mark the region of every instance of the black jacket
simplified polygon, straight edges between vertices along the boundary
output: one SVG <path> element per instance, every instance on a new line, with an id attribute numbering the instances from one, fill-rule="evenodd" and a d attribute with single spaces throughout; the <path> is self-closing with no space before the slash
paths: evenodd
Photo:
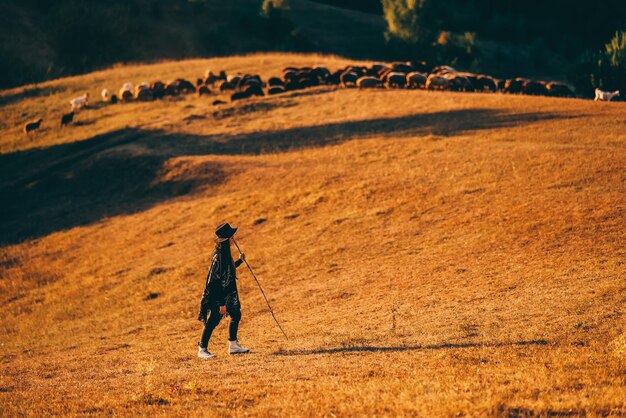
<path id="1" fill-rule="evenodd" d="M 236 283 L 236 268 L 243 262 L 240 260 L 235 260 L 234 265 L 228 260 L 223 260 L 220 251 L 216 250 L 212 256 L 211 265 L 206 279 L 205 288 L 200 305 L 200 311 L 197 319 L 206 322 L 206 315 L 212 306 L 227 306 L 228 311 L 239 308 L 239 301 Z"/>

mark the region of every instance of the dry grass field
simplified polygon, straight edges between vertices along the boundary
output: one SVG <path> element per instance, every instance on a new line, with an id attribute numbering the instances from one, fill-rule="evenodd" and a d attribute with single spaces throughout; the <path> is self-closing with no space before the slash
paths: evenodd
<path id="1" fill-rule="evenodd" d="M 0 318 L 0 416 L 90 415 L 223 416 L 626 416 L 626 104 L 504 95 L 319 88 L 213 107 L 216 96 L 94 107 L 77 114 L 77 125 L 60 130 L 57 121 L 71 98 L 88 90 L 95 104 L 101 88 L 118 89 L 122 82 L 200 76 L 208 68 L 276 75 L 283 66 L 322 63 L 334 68 L 347 64 L 339 57 L 261 53 L 249 56 L 126 67 L 0 92 Z M 239 226 L 238 238 L 290 339 L 286 341 L 277 329 L 248 270 L 238 270 L 242 304 L 241 343 L 253 350 L 248 356 L 227 355 L 227 326 L 220 324 L 208 348 L 219 356 L 207 362 L 195 358 L 202 325 L 195 319 L 212 248 L 213 228 L 223 220 Z M 24 122 L 42 115 L 43 129 L 27 138 L 21 131 Z"/>

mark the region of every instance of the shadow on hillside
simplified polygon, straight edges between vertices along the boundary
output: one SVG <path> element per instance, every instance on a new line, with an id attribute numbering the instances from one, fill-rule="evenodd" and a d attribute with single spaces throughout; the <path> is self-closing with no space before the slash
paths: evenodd
<path id="1" fill-rule="evenodd" d="M 324 354 L 350 353 L 367 352 L 396 352 L 426 350 L 459 349 L 468 348 L 495 348 L 515 346 L 526 346 L 535 345 L 544 346 L 548 344 L 547 340 L 540 339 L 535 340 L 508 342 L 476 343 L 446 343 L 434 345 L 411 345 L 389 346 L 365 346 L 367 345 L 331 348 L 323 348 L 307 350 L 280 350 L 273 353 L 273 355 L 286 356 L 313 355 Z"/>
<path id="2" fill-rule="evenodd" d="M 73 143 L 0 155 L 0 235 L 0 243 L 16 243 L 31 238 L 41 237 L 54 232 L 92 223 L 106 217 L 140 212 L 169 199 L 192 193 L 199 187 L 211 186 L 223 182 L 228 174 L 216 163 L 191 171 L 182 170 L 182 175 L 162 181 L 167 170 L 162 165 L 172 157 L 216 154 L 231 155 L 274 153 L 309 147 L 316 147 L 340 143 L 348 140 L 375 136 L 408 138 L 428 135 L 447 136 L 479 130 L 518 126 L 546 120 L 564 118 L 561 114 L 541 113 L 506 114 L 496 110 L 484 109 L 467 109 L 397 117 L 350 121 L 234 135 L 194 135 L 153 130 L 123 129 Z"/>
<path id="3" fill-rule="evenodd" d="M 479 130 L 520 126 L 541 121 L 566 118 L 567 116 L 550 113 L 531 113 L 509 114 L 489 109 L 467 109 L 460 110 L 420 114 L 396 117 L 339 122 L 278 130 L 253 132 L 229 136 L 201 136 L 155 131 L 145 131 L 144 138 L 139 140 L 142 145 L 158 149 L 176 147 L 177 152 L 190 155 L 209 154 L 227 155 L 258 154 L 282 152 L 310 147 L 317 147 L 335 144 L 354 139 L 381 136 L 388 136 L 406 138 L 430 135 L 441 136 L 452 136 Z"/>

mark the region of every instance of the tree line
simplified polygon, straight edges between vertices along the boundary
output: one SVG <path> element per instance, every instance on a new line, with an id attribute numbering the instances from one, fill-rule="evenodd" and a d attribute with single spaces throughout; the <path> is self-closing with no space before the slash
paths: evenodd
<path id="1" fill-rule="evenodd" d="M 11 25 L 0 25 L 0 87 L 4 87 L 89 71 L 118 62 L 176 59 L 193 56 L 216 56 L 264 50 L 334 53 L 357 59 L 388 60 L 426 60 L 435 64 L 446 64 L 473 71 L 487 72 L 498 77 L 531 76 L 550 76 L 565 79 L 584 92 L 596 86 L 605 89 L 625 89 L 625 52 L 626 8 L 621 0 L 604 0 L 601 4 L 572 0 L 529 0 L 522 2 L 494 0 L 319 0 L 317 2 L 383 16 L 387 25 L 377 34 L 379 41 L 365 47 L 330 41 L 322 42 L 313 31 L 306 32 L 299 27 L 288 0 L 230 1 L 227 7 L 216 0 L 71 0 L 6 0 L 0 9 L 6 20 L 15 25 L 25 13 L 10 14 L 11 10 L 25 10 L 29 20 L 22 26 L 37 29 L 40 33 L 1 33 L 13 30 Z M 16 35 L 39 40 L 30 51 L 11 41 Z M 342 36 L 341 28 L 337 28 L 337 38 Z"/>

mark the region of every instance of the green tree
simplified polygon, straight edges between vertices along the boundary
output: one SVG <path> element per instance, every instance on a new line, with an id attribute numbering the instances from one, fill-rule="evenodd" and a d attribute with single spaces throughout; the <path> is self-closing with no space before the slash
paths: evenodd
<path id="1" fill-rule="evenodd" d="M 382 4 L 385 18 L 387 23 L 387 32 L 384 34 L 387 40 L 397 39 L 404 42 L 412 44 L 425 44 L 430 42 L 432 33 L 431 29 L 432 25 L 428 15 L 430 4 L 430 0 L 382 0 Z"/>
<path id="2" fill-rule="evenodd" d="M 604 49 L 599 56 L 597 63 L 597 71 L 592 74 L 591 80 L 594 87 L 609 90 L 619 89 L 626 90 L 626 32 L 622 31 L 616 33 L 609 43 L 604 46 Z"/>

